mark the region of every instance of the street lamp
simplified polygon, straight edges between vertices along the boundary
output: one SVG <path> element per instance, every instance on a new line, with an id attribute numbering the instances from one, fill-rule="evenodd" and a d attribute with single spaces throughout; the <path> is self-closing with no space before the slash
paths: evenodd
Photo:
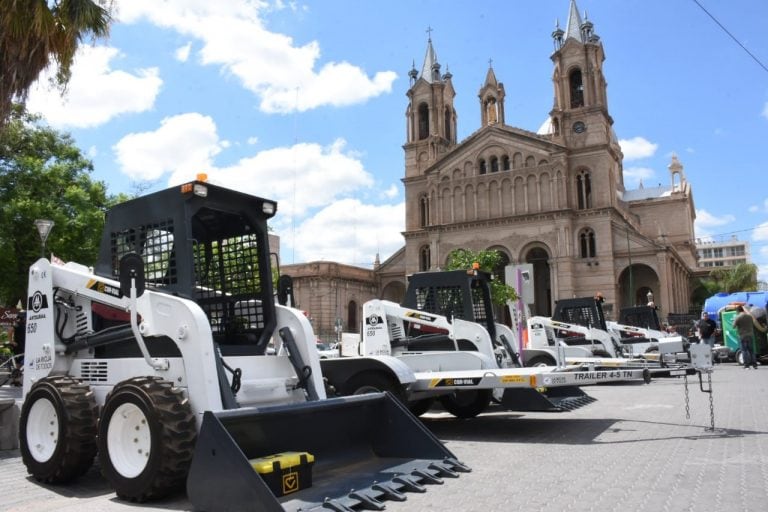
<path id="1" fill-rule="evenodd" d="M 45 244 L 51 230 L 55 224 L 53 220 L 43 219 L 36 219 L 34 222 L 41 240 L 41 257 L 45 258 Z"/>

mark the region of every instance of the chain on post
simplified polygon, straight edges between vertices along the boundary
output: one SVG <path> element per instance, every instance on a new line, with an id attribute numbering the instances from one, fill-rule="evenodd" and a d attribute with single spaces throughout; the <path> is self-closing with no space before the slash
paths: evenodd
<path id="1" fill-rule="evenodd" d="M 684 385 L 685 401 L 686 419 L 690 419 L 690 418 L 689 395 L 687 375 L 684 375 Z"/>

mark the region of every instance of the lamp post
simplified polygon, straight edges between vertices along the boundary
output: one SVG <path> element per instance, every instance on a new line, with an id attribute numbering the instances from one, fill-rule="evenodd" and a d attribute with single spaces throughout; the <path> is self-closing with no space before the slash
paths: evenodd
<path id="1" fill-rule="evenodd" d="M 41 240 L 41 257 L 45 258 L 45 249 L 46 241 L 48 237 L 51 230 L 55 224 L 53 220 L 43 219 L 36 219 L 34 222 Z"/>

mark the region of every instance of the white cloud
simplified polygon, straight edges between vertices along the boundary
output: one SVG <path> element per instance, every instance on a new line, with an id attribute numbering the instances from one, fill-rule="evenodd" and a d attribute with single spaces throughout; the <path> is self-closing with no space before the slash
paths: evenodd
<path id="1" fill-rule="evenodd" d="M 256 136 L 252 136 L 247 139 L 247 144 L 250 145 L 254 145 L 258 143 L 259 142 L 259 138 Z"/>
<path id="2" fill-rule="evenodd" d="M 754 230 L 752 236 L 753 241 L 759 241 L 761 242 L 768 241 L 768 222 L 764 222 L 757 226 Z M 765 251 L 768 247 L 762 249 Z"/>
<path id="3" fill-rule="evenodd" d="M 655 172 L 653 169 L 645 167 L 630 167 L 623 170 L 625 185 L 626 189 L 636 188 L 642 179 L 644 187 L 649 187 L 657 186 L 653 183 L 649 183 L 650 179 L 655 177 Z"/>
<path id="4" fill-rule="evenodd" d="M 765 199 L 762 204 L 750 206 L 748 210 L 752 213 L 763 212 L 768 212 L 768 199 Z"/>
<path id="5" fill-rule="evenodd" d="M 129 24 L 144 18 L 158 26 L 171 29 L 202 42 L 200 54 L 202 64 L 221 66 L 223 71 L 238 78 L 244 87 L 259 97 L 261 111 L 273 113 L 288 113 L 296 110 L 304 111 L 326 105 L 341 106 L 361 103 L 372 97 L 391 92 L 392 84 L 398 75 L 392 71 L 376 72 L 371 79 L 364 70 L 346 62 L 328 62 L 316 71 L 321 49 L 317 41 L 312 41 L 299 46 L 290 36 L 267 31 L 260 17 L 261 11 L 270 8 L 265 2 L 243 2 L 239 0 L 169 0 L 160 3 L 148 0 L 120 0 L 118 19 Z"/>
<path id="6" fill-rule="evenodd" d="M 162 119 L 160 128 L 151 132 L 133 133 L 124 137 L 113 147 L 122 172 L 137 180 L 150 180 L 157 179 L 169 172 L 193 177 L 200 172 L 205 172 L 212 167 L 212 158 L 222 150 L 227 142 L 219 140 L 215 124 L 211 118 L 197 113 L 189 113 Z"/>
<path id="7" fill-rule="evenodd" d="M 209 175 L 212 180 L 226 186 L 278 201 L 281 217 L 277 222 L 286 222 L 295 216 L 301 217 L 310 210 L 326 206 L 339 199 L 373 186 L 374 182 L 372 175 L 366 171 L 354 152 L 345 151 L 346 141 L 339 139 L 329 146 L 307 143 L 301 143 L 288 147 L 279 147 L 259 152 L 254 156 L 242 159 L 233 166 L 210 170 Z M 183 172 L 176 172 L 170 179 L 171 183 L 181 182 L 191 177 Z"/>
<path id="8" fill-rule="evenodd" d="M 762 116 L 768 119 L 768 102 L 765 103 L 762 113 Z"/>
<path id="9" fill-rule="evenodd" d="M 294 247 L 296 261 L 306 261 L 320 259 L 364 266 L 371 266 L 377 253 L 384 259 L 405 245 L 401 234 L 405 226 L 405 203 L 390 205 L 375 205 L 365 204 L 356 199 L 344 199 L 328 206 L 300 225 L 296 231 L 295 243 L 291 234 L 284 235 L 280 242 L 289 247 Z"/>
<path id="10" fill-rule="evenodd" d="M 156 68 L 137 69 L 133 74 L 125 71 L 111 69 L 111 62 L 120 56 L 117 48 L 82 45 L 78 51 L 72 67 L 72 76 L 67 88 L 66 96 L 62 97 L 59 91 L 48 84 L 52 73 L 50 66 L 40 77 L 31 90 L 27 104 L 29 111 L 41 113 L 53 127 L 73 127 L 84 128 L 98 126 L 121 114 L 143 112 L 151 109 L 163 83 Z"/>
<path id="11" fill-rule="evenodd" d="M 712 234 L 711 230 L 728 224 L 736 220 L 732 214 L 728 214 L 718 217 L 702 209 L 697 209 L 694 226 L 696 237 L 701 238 L 710 236 Z"/>
<path id="12" fill-rule="evenodd" d="M 658 144 L 652 143 L 642 137 L 635 137 L 631 139 L 622 139 L 619 141 L 625 161 L 628 161 L 645 158 L 653 156 L 658 148 Z"/>
<path id="13" fill-rule="evenodd" d="M 392 199 L 398 196 L 399 192 L 398 187 L 394 184 L 392 184 L 388 189 L 382 192 L 382 196 L 389 199 Z"/>
<path id="14" fill-rule="evenodd" d="M 186 62 L 188 59 L 190 54 L 191 48 L 192 43 L 191 42 L 177 49 L 175 53 L 175 58 L 181 62 Z"/>

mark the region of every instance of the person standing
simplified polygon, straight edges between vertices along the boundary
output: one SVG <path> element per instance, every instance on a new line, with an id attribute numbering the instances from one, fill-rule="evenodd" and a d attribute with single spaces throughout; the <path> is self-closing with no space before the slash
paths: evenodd
<path id="1" fill-rule="evenodd" d="M 715 337 L 717 326 L 716 322 L 709 317 L 708 313 L 704 311 L 699 322 L 699 334 L 700 342 L 708 344 L 712 349 L 714 346 Z"/>
<path id="2" fill-rule="evenodd" d="M 744 368 L 747 369 L 751 367 L 757 369 L 757 362 L 754 350 L 754 327 L 763 332 L 767 331 L 763 326 L 759 324 L 744 306 L 740 305 L 736 309 L 738 313 L 733 322 L 733 326 L 736 328 L 739 335 Z"/>

